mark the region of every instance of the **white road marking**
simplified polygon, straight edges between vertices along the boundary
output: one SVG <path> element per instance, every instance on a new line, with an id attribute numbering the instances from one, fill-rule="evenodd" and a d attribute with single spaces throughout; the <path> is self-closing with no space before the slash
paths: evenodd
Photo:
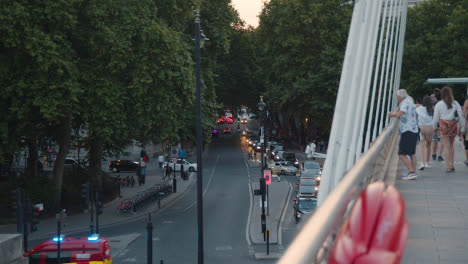
<path id="1" fill-rule="evenodd" d="M 245 164 L 246 164 L 248 177 L 248 182 L 249 182 L 247 186 L 248 188 L 250 205 L 249 206 L 249 210 L 247 222 L 246 227 L 246 237 L 247 243 L 250 247 L 252 244 L 249 233 L 250 228 L 250 224 L 251 216 L 253 208 L 253 199 L 251 183 L 249 167 L 247 163 L 248 162 L 244 160 Z"/>
<path id="2" fill-rule="evenodd" d="M 136 258 L 128 258 L 124 260 L 121 261 L 124 262 L 136 262 L 137 261 Z"/>
<path id="3" fill-rule="evenodd" d="M 218 251 L 223 250 L 232 250 L 232 247 L 230 246 L 220 246 L 216 247 L 217 252 Z"/>
<path id="4" fill-rule="evenodd" d="M 202 195 L 202 197 L 204 197 L 210 185 L 213 178 L 214 172 L 216 168 L 220 155 L 221 154 L 218 154 L 214 167 L 211 173 L 210 178 L 206 187 Z M 195 202 L 190 205 L 186 208 L 183 210 L 185 211 L 189 210 L 191 208 L 198 203 L 197 202 L 196 200 Z"/>

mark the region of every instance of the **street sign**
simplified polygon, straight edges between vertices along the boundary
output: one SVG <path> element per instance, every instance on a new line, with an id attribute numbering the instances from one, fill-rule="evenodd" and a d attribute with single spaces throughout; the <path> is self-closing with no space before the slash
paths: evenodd
<path id="1" fill-rule="evenodd" d="M 264 175 L 266 185 L 271 185 L 271 170 L 264 170 L 263 177 Z"/>
<path id="2" fill-rule="evenodd" d="M 186 150 L 180 149 L 178 149 L 178 157 L 181 158 L 186 158 Z"/>

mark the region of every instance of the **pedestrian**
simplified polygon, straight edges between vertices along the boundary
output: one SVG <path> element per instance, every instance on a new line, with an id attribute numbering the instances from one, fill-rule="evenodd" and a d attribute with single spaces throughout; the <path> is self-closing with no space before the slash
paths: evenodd
<path id="1" fill-rule="evenodd" d="M 158 157 L 159 168 L 162 169 L 163 161 L 164 163 L 164 158 L 162 154 L 161 153 Z"/>
<path id="2" fill-rule="evenodd" d="M 248 155 L 248 160 L 250 161 L 252 158 L 252 156 L 249 150 Z"/>
<path id="3" fill-rule="evenodd" d="M 430 168 L 429 160 L 430 158 L 431 144 L 433 136 L 433 117 L 434 111 L 431 98 L 430 96 L 424 96 L 421 106 L 416 108 L 418 124 L 420 131 L 420 136 L 421 140 L 419 144 L 419 150 L 420 164 L 418 167 L 419 170 L 424 170 L 424 168 Z"/>
<path id="4" fill-rule="evenodd" d="M 325 143 L 322 138 L 319 143 L 320 152 L 323 152 L 324 150 Z"/>
<path id="5" fill-rule="evenodd" d="M 464 143 L 465 155 L 465 160 L 464 162 L 467 167 L 468 165 L 468 95 L 464 103 L 462 111 L 463 115 L 465 118 L 466 123 L 465 134 L 463 138 Z"/>
<path id="6" fill-rule="evenodd" d="M 432 148 L 432 158 L 433 160 L 444 161 L 443 157 L 442 156 L 443 147 L 441 142 L 440 141 L 440 137 L 438 129 L 437 132 L 433 133 Z M 434 107 L 441 99 L 441 91 L 439 88 L 435 88 L 434 91 L 433 106 Z"/>
<path id="7" fill-rule="evenodd" d="M 401 135 L 400 139 L 399 146 L 398 154 L 400 159 L 407 168 L 409 172 L 401 178 L 404 180 L 414 180 L 419 178 L 415 171 L 416 165 L 416 158 L 415 154 L 418 134 L 417 118 L 414 104 L 411 102 L 405 89 L 402 89 L 397 91 L 396 95 L 399 106 L 395 112 L 391 112 L 387 115 L 390 117 L 395 117 L 400 119 L 399 127 L 399 131 Z M 410 158 L 408 160 L 407 154 Z"/>
<path id="8" fill-rule="evenodd" d="M 439 126 L 440 131 L 440 135 L 444 149 L 446 166 L 446 172 L 455 172 L 454 163 L 454 142 L 455 136 L 459 133 L 457 125 L 458 121 L 460 124 L 460 131 L 465 132 L 466 120 L 463 116 L 462 109 L 460 105 L 453 97 L 452 91 L 450 87 L 446 86 L 442 88 L 441 95 L 442 100 L 437 103 L 435 107 L 434 114 L 433 125 L 434 133 Z"/>

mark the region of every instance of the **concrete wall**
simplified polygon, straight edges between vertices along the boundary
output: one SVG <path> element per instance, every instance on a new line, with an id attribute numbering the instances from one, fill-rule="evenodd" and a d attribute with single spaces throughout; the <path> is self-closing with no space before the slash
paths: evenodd
<path id="1" fill-rule="evenodd" d="M 21 234 L 0 234 L 0 264 L 23 264 L 28 263 L 28 259 L 22 258 L 23 250 L 23 238 Z"/>

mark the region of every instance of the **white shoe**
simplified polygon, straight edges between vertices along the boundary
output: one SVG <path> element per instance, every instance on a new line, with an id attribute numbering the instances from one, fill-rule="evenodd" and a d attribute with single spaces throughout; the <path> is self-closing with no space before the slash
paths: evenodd
<path id="1" fill-rule="evenodd" d="M 431 168 L 431 167 L 430 163 L 426 163 L 425 166 L 427 168 Z"/>
<path id="2" fill-rule="evenodd" d="M 419 178 L 417 174 L 413 172 L 414 173 L 409 173 L 408 175 L 401 178 L 403 180 L 417 180 Z"/>
<path id="3" fill-rule="evenodd" d="M 421 162 L 418 168 L 420 170 L 424 170 L 425 166 L 424 163 Z"/>

